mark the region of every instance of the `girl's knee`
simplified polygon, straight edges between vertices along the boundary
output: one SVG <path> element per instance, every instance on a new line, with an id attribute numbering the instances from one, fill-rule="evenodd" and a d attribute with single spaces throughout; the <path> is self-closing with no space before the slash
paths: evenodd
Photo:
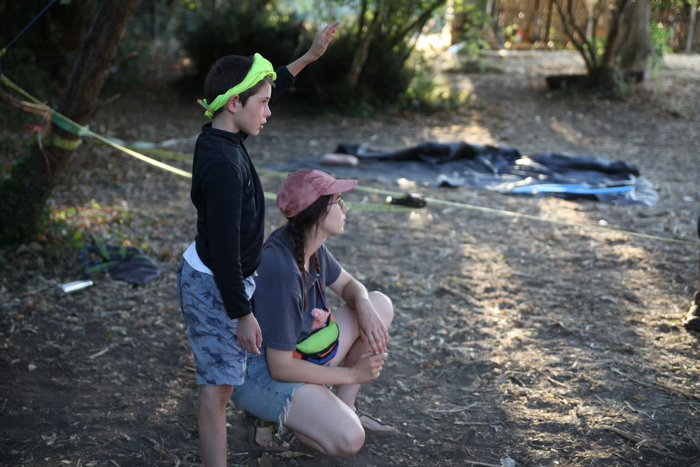
<path id="1" fill-rule="evenodd" d="M 370 300 L 377 311 L 380 315 L 387 318 L 391 321 L 394 313 L 393 304 L 390 298 L 386 295 L 381 292 L 377 291 L 371 291 L 369 295 Z"/>
<path id="2" fill-rule="evenodd" d="M 365 438 L 365 434 L 364 429 L 360 426 L 359 428 L 349 429 L 343 431 L 336 441 L 333 455 L 344 458 L 352 456 L 358 452 L 364 444 Z"/>

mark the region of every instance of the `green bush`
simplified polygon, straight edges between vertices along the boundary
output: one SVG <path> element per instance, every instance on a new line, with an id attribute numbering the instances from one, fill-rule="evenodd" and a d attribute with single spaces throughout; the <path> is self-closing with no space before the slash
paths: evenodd
<path id="1" fill-rule="evenodd" d="M 205 77 L 216 60 L 224 56 L 233 54 L 247 56 L 259 53 L 271 62 L 275 68 L 287 64 L 306 50 L 311 43 L 310 35 L 305 29 L 302 22 L 292 17 L 280 17 L 268 14 L 261 14 L 251 11 L 239 11 L 236 7 L 232 7 L 212 18 L 200 11 L 193 11 L 183 24 L 181 35 L 184 39 L 182 45 L 193 62 L 193 73 L 183 81 L 188 91 L 201 94 Z M 298 50 L 299 43 L 305 44 L 306 48 Z"/>
<path id="2" fill-rule="evenodd" d="M 323 58 L 307 66 L 285 100 L 294 102 L 298 109 L 313 112 L 323 108 L 352 113 L 365 113 L 400 102 L 409 86 L 413 73 L 404 67 L 402 58 L 407 52 L 406 46 L 392 47 L 379 40 L 373 41 L 368 48 L 366 60 L 356 87 L 350 90 L 349 83 L 350 69 L 358 46 L 352 34 L 342 29 L 337 34 Z M 184 92 L 201 94 L 204 80 L 212 64 L 220 57 L 231 54 L 248 56 L 258 52 L 270 61 L 275 68 L 289 63 L 307 51 L 317 31 L 317 27 L 309 28 L 293 16 L 245 11 L 232 8 L 213 19 L 200 12 L 193 12 L 186 22 L 181 35 L 184 39 L 183 46 L 194 64 L 192 74 L 181 81 Z"/>
<path id="3" fill-rule="evenodd" d="M 673 33 L 673 28 L 664 25 L 664 23 L 652 21 L 650 25 L 650 34 L 652 46 L 659 60 L 662 60 L 664 55 L 667 53 L 672 53 L 673 49 L 670 44 Z"/>
<path id="4" fill-rule="evenodd" d="M 406 91 L 412 76 L 410 70 L 404 68 L 400 59 L 401 51 L 391 49 L 379 41 L 372 42 L 368 48 L 366 60 L 355 88 L 351 89 L 349 85 L 350 72 L 354 55 L 358 46 L 350 35 L 340 33 L 336 38 L 322 59 L 310 65 L 298 85 L 297 95 L 307 101 L 310 106 L 328 108 L 354 114 L 370 112 L 398 104 Z"/>

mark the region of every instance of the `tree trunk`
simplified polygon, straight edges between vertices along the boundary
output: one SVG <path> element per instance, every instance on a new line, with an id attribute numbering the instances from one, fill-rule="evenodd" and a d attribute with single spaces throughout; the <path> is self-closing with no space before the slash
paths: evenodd
<path id="1" fill-rule="evenodd" d="M 629 3 L 622 16 L 622 21 L 620 33 L 615 55 L 619 58 L 619 64 L 622 69 L 635 70 L 645 69 L 647 58 L 652 55 L 653 49 L 651 45 L 650 26 L 650 0 L 637 0 Z"/>
<path id="2" fill-rule="evenodd" d="M 355 89 L 367 58 L 368 50 L 370 45 L 374 39 L 381 15 L 382 14 L 378 6 L 375 12 L 374 10 L 373 19 L 366 32 L 362 30 L 358 31 L 358 47 L 353 58 L 353 62 L 351 66 L 348 82 L 351 89 Z M 367 2 L 363 1 L 362 7 L 363 9 L 361 18 L 364 19 L 365 12 L 367 7 Z M 361 21 L 361 25 L 365 22 Z"/>
<path id="3" fill-rule="evenodd" d="M 28 241 L 41 228 L 46 204 L 53 190 L 68 166 L 77 146 L 78 136 L 63 130 L 54 125 L 43 142 L 43 149 L 37 145 L 30 149 L 26 157 L 13 167 L 11 177 L 0 184 L 0 223 L 3 227 L 0 243 L 15 244 Z M 108 75 L 128 21 L 138 0 L 105 0 L 101 5 L 74 65 L 69 81 L 57 110 L 78 124 L 85 124 L 96 102 L 100 91 Z"/>
<path id="4" fill-rule="evenodd" d="M 685 53 L 692 53 L 692 44 L 694 36 L 696 18 L 697 14 L 697 0 L 693 1 L 691 0 L 689 3 L 689 8 L 690 10 L 689 15 L 688 32 L 686 40 Z"/>

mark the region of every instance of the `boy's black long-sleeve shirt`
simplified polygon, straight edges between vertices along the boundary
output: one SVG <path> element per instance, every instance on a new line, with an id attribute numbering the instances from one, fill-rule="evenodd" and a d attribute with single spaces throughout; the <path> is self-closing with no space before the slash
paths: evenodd
<path id="1" fill-rule="evenodd" d="M 230 319 L 236 319 L 249 314 L 252 310 L 245 292 L 244 279 L 254 273 L 260 262 L 264 235 L 264 195 L 260 180 L 243 143 L 247 136 L 244 132 L 234 133 L 213 128 L 210 122 L 202 126 L 202 131 L 197 140 L 194 152 L 191 198 L 197 212 L 197 234 L 195 238 L 197 254 L 203 263 L 212 271 L 223 300 L 221 305 L 212 297 L 212 306 L 224 306 Z M 294 83 L 294 78 L 285 66 L 277 69 L 277 79 L 272 90 L 271 103 Z"/>

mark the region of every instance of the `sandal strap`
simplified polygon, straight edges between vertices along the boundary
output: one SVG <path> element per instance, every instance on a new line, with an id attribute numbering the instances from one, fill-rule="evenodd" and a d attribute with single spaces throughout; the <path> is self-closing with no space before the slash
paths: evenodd
<path id="1" fill-rule="evenodd" d="M 246 423 L 250 426 L 253 426 L 257 428 L 273 427 L 273 428 L 277 427 L 277 423 L 265 420 L 258 417 L 246 411 L 245 412 Z"/>
<path id="2" fill-rule="evenodd" d="M 356 408 L 355 413 L 358 418 L 364 416 L 385 427 L 393 428 L 393 430 L 372 430 L 364 427 L 366 433 L 377 436 L 393 436 L 397 434 L 398 430 L 396 426 L 390 423 L 384 422 L 380 419 L 373 416 L 365 412 L 360 409 Z"/>
<path id="3" fill-rule="evenodd" d="M 369 414 L 358 408 L 355 408 L 355 413 L 358 417 L 359 418 L 363 416 L 364 416 L 382 425 L 387 426 L 395 426 L 389 423 L 385 422 L 384 422 L 380 419 Z"/>

